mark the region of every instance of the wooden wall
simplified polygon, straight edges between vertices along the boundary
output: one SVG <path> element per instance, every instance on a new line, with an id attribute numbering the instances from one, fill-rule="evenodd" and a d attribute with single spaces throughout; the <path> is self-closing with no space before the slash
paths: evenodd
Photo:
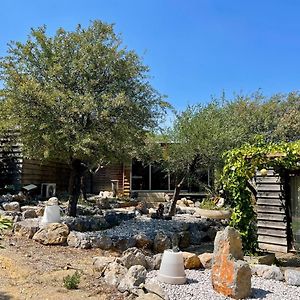
<path id="1" fill-rule="evenodd" d="M 119 193 L 123 193 L 124 178 L 123 177 L 123 163 L 113 163 L 102 168 L 95 174 L 93 174 L 92 179 L 92 193 L 99 194 L 100 191 L 112 191 L 112 185 L 111 180 L 118 180 L 118 189 Z"/>
<path id="2" fill-rule="evenodd" d="M 0 141 L 0 188 L 2 188 L 6 185 L 13 185 L 17 187 L 21 185 L 21 175 L 22 161 L 23 159 L 20 147 L 21 146 L 17 144 L 9 145 L 8 141 L 9 137 L 7 138 L 1 138 Z"/>
<path id="3" fill-rule="evenodd" d="M 59 192 L 63 192 L 68 190 L 68 183 L 69 179 L 70 171 L 69 165 L 56 162 L 42 162 L 38 160 L 24 159 L 22 165 L 22 174 L 21 181 L 22 185 L 32 184 L 39 185 L 42 183 L 56 183 L 56 190 Z"/>
<path id="4" fill-rule="evenodd" d="M 256 178 L 257 192 L 257 209 L 258 243 L 260 249 L 273 252 L 288 252 L 288 222 L 287 218 L 288 214 L 288 208 L 286 198 L 284 180 L 280 175 L 273 170 L 268 170 L 268 176 L 262 177 L 258 171 Z"/>

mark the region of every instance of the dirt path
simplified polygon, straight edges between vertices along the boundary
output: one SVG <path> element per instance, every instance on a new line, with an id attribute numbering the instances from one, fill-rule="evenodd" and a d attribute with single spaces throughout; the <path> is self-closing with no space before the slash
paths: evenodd
<path id="1" fill-rule="evenodd" d="M 85 250 L 59 246 L 43 246 L 33 241 L 11 236 L 4 236 L 0 243 L 3 248 L 0 249 L 0 300 L 7 300 L 13 299 L 18 300 L 33 299 L 42 300 L 89 299 L 114 300 L 126 299 L 112 287 L 105 284 L 102 279 L 97 278 L 97 274 L 93 273 L 92 266 L 93 256 L 106 256 L 114 254 L 97 250 Z M 78 290 L 68 290 L 63 287 L 63 278 L 68 275 L 72 275 L 77 270 L 82 274 Z"/>

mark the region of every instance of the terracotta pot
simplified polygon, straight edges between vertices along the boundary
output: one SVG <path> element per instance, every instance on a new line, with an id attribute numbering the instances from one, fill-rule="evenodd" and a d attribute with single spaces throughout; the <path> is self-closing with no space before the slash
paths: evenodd
<path id="1" fill-rule="evenodd" d="M 198 216 L 214 219 L 228 219 L 230 218 L 232 213 L 231 212 L 230 210 L 213 210 L 197 208 L 196 211 L 195 215 Z"/>

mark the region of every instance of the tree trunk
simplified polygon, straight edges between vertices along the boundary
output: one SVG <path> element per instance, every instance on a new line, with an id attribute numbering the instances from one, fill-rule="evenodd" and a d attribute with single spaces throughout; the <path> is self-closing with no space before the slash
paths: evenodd
<path id="1" fill-rule="evenodd" d="M 81 187 L 82 167 L 82 162 L 78 159 L 73 159 L 71 165 L 71 171 L 69 183 L 69 197 L 68 214 L 69 216 L 76 217 L 77 211 L 77 204 L 81 191 Z"/>
<path id="2" fill-rule="evenodd" d="M 176 186 L 173 194 L 171 206 L 168 214 L 170 216 L 174 216 L 176 212 L 176 204 L 179 197 L 182 186 L 187 177 L 189 173 L 193 173 L 195 171 L 196 165 L 198 161 L 199 157 L 198 153 L 193 159 L 193 160 L 187 169 L 186 173 L 185 174 L 181 180 Z"/>
<path id="3" fill-rule="evenodd" d="M 183 184 L 186 178 L 186 174 L 176 186 L 173 194 L 171 206 L 169 210 L 168 216 L 174 216 L 176 212 L 176 204 L 179 197 L 180 192 Z"/>

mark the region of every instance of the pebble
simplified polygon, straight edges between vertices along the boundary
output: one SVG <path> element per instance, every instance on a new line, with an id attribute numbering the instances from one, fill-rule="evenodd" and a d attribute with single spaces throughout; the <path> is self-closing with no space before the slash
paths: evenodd
<path id="1" fill-rule="evenodd" d="M 183 285 L 172 285 L 159 282 L 156 279 L 157 271 L 152 271 L 148 273 L 146 282 L 150 280 L 154 280 L 161 286 L 168 296 L 170 300 L 213 300 L 227 300 L 231 299 L 215 292 L 212 287 L 211 280 L 210 270 L 186 270 L 187 283 Z M 252 292 L 251 297 L 246 299 L 279 300 L 293 300 L 300 299 L 300 287 L 292 286 L 287 285 L 285 282 L 280 282 L 273 280 L 267 280 L 256 276 L 252 276 Z"/>

